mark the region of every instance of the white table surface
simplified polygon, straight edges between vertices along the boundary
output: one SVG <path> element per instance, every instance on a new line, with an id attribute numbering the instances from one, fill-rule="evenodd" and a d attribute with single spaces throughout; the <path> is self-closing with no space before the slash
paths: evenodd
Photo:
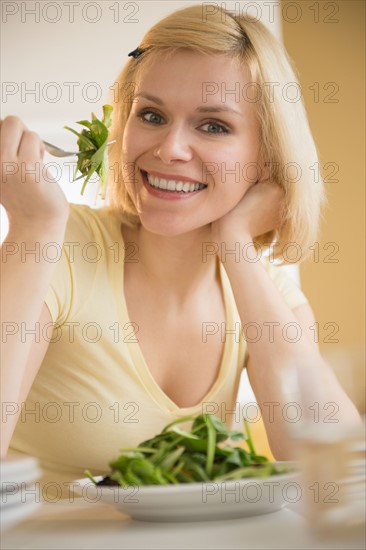
<path id="1" fill-rule="evenodd" d="M 138 550 L 176 550 L 204 549 L 215 550 L 248 549 L 253 550 L 284 549 L 333 549 L 364 549 L 365 545 L 362 533 L 340 540 L 339 537 L 329 541 L 320 540 L 310 533 L 307 524 L 301 515 L 288 508 L 272 513 L 253 517 L 231 520 L 199 522 L 161 523 L 134 521 L 111 506 L 99 502 L 95 503 L 86 502 L 82 499 L 75 499 L 75 502 L 63 501 L 42 503 L 35 514 L 1 535 L 1 550 L 80 550 L 110 550 L 115 549 Z"/>

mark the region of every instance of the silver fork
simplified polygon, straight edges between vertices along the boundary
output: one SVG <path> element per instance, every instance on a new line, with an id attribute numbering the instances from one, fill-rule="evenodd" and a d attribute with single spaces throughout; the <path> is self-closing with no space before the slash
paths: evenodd
<path id="1" fill-rule="evenodd" d="M 83 152 L 82 151 L 72 152 L 66 151 L 50 143 L 43 140 L 43 142 L 45 146 L 46 151 L 50 154 L 56 157 L 63 157 L 74 156 L 79 154 Z M 116 140 L 113 140 L 108 142 L 107 143 L 108 146 L 116 142 Z"/>

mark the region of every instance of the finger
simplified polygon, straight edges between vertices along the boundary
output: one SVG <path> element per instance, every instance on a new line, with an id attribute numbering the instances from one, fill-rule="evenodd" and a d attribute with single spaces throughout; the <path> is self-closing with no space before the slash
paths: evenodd
<path id="1" fill-rule="evenodd" d="M 2 122 L 0 130 L 0 144 L 1 152 L 4 157 L 13 159 L 17 157 L 19 145 L 23 133 L 27 128 L 22 121 L 22 120 L 15 116 L 7 116 Z"/>
<path id="2" fill-rule="evenodd" d="M 21 161 L 26 162 L 39 161 L 43 156 L 44 149 L 44 145 L 37 133 L 30 131 L 25 130 L 22 135 L 18 151 L 18 156 Z"/>

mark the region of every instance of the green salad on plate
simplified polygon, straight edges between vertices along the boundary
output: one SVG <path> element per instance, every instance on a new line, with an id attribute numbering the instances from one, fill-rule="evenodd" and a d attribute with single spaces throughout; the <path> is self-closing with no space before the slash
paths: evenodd
<path id="1" fill-rule="evenodd" d="M 213 415 L 202 414 L 196 417 L 189 416 L 181 418 L 165 426 L 161 433 L 150 439 L 142 442 L 135 448 L 120 449 L 121 455 L 109 463 L 112 472 L 97 482 L 88 470 L 84 473 L 97 485 L 119 485 L 123 487 L 130 485 L 146 486 L 233 480 L 251 477 L 262 478 L 278 474 L 288 473 L 289 469 L 287 465 L 270 462 L 267 458 L 256 453 L 250 431 L 248 421 L 244 421 L 245 433 L 228 429 L 220 419 Z M 178 424 L 193 421 L 190 431 L 183 430 Z M 243 446 L 233 446 L 230 442 L 245 441 L 246 450 Z"/>

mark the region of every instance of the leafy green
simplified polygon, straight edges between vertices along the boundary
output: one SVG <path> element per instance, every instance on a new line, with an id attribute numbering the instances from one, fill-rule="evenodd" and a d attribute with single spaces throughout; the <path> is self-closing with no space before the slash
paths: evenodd
<path id="1" fill-rule="evenodd" d="M 78 159 L 73 182 L 85 177 L 81 192 L 83 194 L 87 184 L 91 177 L 96 172 L 100 177 L 98 189 L 102 198 L 105 198 L 107 185 L 108 169 L 108 149 L 107 145 L 108 139 L 109 129 L 111 125 L 111 115 L 113 108 L 111 105 L 103 105 L 103 117 L 100 121 L 92 112 L 92 118 L 91 122 L 86 120 L 76 122 L 85 127 L 80 133 L 69 127 L 63 127 L 78 136 L 77 142 L 79 149 Z M 80 176 L 76 177 L 78 172 L 80 172 Z"/>
<path id="2" fill-rule="evenodd" d="M 184 417 L 168 424 L 161 433 L 141 443 L 136 448 L 120 449 L 123 454 L 109 464 L 112 471 L 97 485 L 105 485 L 112 480 L 121 486 L 132 485 L 160 485 L 230 480 L 251 477 L 265 477 L 286 472 L 289 468 L 268 461 L 266 457 L 257 454 L 251 436 L 248 422 L 244 421 L 245 433 L 231 430 L 218 418 L 212 415 L 203 414 L 196 417 Z M 230 445 L 223 446 L 218 444 L 228 440 L 235 441 L 245 440 L 248 450 Z M 191 432 L 181 429 L 178 424 L 192 420 Z M 88 470 L 85 474 L 95 482 L 93 477 Z"/>

